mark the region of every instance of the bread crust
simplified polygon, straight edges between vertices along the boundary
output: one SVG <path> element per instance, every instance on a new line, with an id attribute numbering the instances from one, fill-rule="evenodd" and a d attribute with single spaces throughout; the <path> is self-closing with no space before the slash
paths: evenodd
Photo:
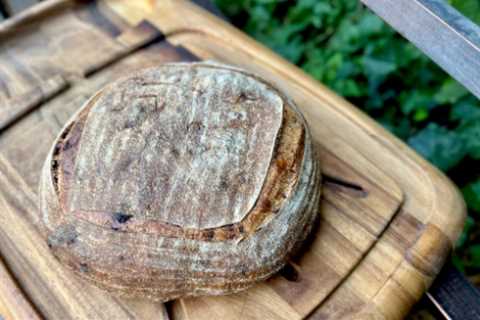
<path id="1" fill-rule="evenodd" d="M 53 146 L 43 168 L 40 189 L 40 204 L 42 217 L 39 227 L 56 257 L 82 277 L 105 289 L 124 296 L 143 297 L 164 301 L 187 296 L 227 294 L 242 290 L 278 271 L 304 240 L 317 216 L 320 193 L 320 175 L 307 125 L 295 105 L 279 91 L 258 76 L 230 66 L 208 63 L 177 63 L 142 71 L 130 78 L 117 81 L 94 95 L 63 129 Z M 144 140 L 156 143 L 154 160 L 148 160 L 149 151 L 135 149 Z M 130 141 L 125 148 L 109 146 L 122 139 Z M 172 169 L 167 164 L 172 158 L 183 163 Z M 158 177 L 171 177 L 178 184 L 172 187 L 172 182 Z M 169 207 L 164 204 L 171 198 L 175 199 Z M 134 101 L 137 94 L 142 96 L 140 103 Z M 162 140 L 159 133 L 164 134 L 168 139 Z M 127 166 L 122 163 L 123 159 L 129 159 Z M 187 151 L 167 151 L 182 148 Z"/>

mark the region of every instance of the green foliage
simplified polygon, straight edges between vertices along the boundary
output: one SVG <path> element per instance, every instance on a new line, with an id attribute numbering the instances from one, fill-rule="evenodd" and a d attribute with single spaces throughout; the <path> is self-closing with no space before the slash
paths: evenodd
<path id="1" fill-rule="evenodd" d="M 466 149 L 463 143 L 460 135 L 455 132 L 439 126 L 435 123 L 430 123 L 429 125 L 418 132 L 410 138 L 408 140 L 409 145 L 443 171 L 447 171 L 459 163 L 464 157 L 466 153 Z"/>
<path id="2" fill-rule="evenodd" d="M 462 190 L 463 195 L 466 201 L 469 208 L 470 209 L 478 214 L 480 211 L 480 180 L 478 180 L 473 182 L 466 185 Z"/>
<path id="3" fill-rule="evenodd" d="M 458 10 L 477 24 L 480 24 L 480 1 L 476 0 L 449 0 L 448 2 Z"/>
<path id="4" fill-rule="evenodd" d="M 480 263 L 480 244 L 474 244 L 466 248 L 466 253 L 465 257 L 462 262 L 463 262 L 464 267 L 477 267 Z"/>
<path id="5" fill-rule="evenodd" d="M 463 138 L 469 156 L 477 160 L 480 159 L 480 118 L 474 118 L 464 122 L 466 123 L 459 127 L 458 130 Z"/>
<path id="6" fill-rule="evenodd" d="M 480 103 L 468 91 L 438 68 L 435 64 L 356 0 L 307 0 L 285 1 L 263 0 L 215 0 L 217 4 L 235 25 L 275 51 L 364 110 L 451 177 L 461 187 L 469 208 L 470 215 L 453 260 L 465 272 L 480 272 L 480 239 L 479 232 L 480 205 Z M 450 0 L 448 1 L 475 21 L 480 22 L 480 0 Z"/>

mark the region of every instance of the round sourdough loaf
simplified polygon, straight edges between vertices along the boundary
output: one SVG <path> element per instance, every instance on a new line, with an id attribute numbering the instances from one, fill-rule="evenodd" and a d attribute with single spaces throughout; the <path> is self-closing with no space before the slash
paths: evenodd
<path id="1" fill-rule="evenodd" d="M 226 294 L 242 290 L 278 271 L 297 250 L 313 225 L 318 211 L 320 176 L 313 152 L 311 138 L 304 119 L 292 102 L 266 81 L 248 72 L 229 66 L 210 63 L 176 63 L 145 70 L 107 86 L 92 97 L 62 130 L 45 162 L 40 186 L 41 202 L 41 217 L 39 225 L 55 257 L 82 277 L 105 289 L 125 296 L 150 298 L 163 301 L 186 296 Z"/>

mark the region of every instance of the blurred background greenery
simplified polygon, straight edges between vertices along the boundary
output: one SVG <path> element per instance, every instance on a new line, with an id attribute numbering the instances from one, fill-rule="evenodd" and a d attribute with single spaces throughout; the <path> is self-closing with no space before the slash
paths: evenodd
<path id="1" fill-rule="evenodd" d="M 286 1 L 264 0 L 214 0 L 217 5 L 233 24 L 295 64 L 366 112 L 447 174 L 461 189 L 468 205 L 469 217 L 452 259 L 457 267 L 468 275 L 475 285 L 480 286 L 480 102 L 411 44 L 356 0 L 306 0 Z M 455 7 L 480 25 L 480 0 L 447 0 Z"/>

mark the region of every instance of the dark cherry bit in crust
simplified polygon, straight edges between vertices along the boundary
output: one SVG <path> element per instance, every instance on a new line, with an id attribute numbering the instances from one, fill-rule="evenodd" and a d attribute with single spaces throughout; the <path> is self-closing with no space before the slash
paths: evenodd
<path id="1" fill-rule="evenodd" d="M 295 105 L 272 85 L 257 76 L 234 67 L 212 63 L 177 63 L 146 70 L 107 86 L 92 97 L 62 130 L 46 160 L 42 173 L 39 228 L 45 235 L 48 245 L 59 260 L 82 277 L 105 289 L 124 296 L 149 298 L 164 301 L 186 296 L 227 294 L 242 290 L 280 270 L 301 245 L 316 218 L 320 191 L 320 173 L 313 153 L 311 137 L 305 122 Z"/>

